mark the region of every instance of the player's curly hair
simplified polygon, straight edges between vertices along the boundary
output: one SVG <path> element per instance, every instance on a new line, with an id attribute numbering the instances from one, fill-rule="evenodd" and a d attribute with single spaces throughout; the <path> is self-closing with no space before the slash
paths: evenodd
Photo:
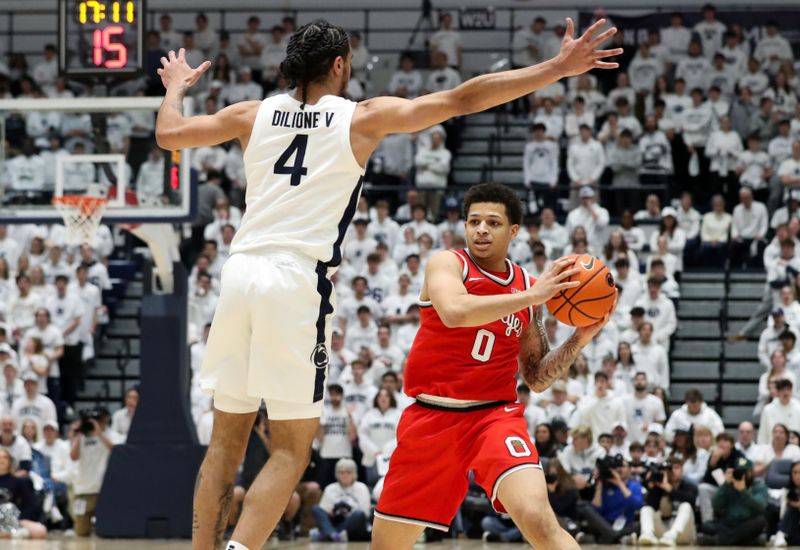
<path id="1" fill-rule="evenodd" d="M 280 63 L 280 71 L 289 82 L 292 87 L 300 87 L 302 95 L 302 109 L 306 104 L 308 84 L 323 80 L 328 73 L 334 60 L 339 56 L 345 57 L 350 49 L 348 33 L 340 27 L 331 24 L 324 20 L 318 19 L 301 27 L 294 32 L 289 40 L 285 59 Z"/>
<path id="2" fill-rule="evenodd" d="M 474 203 L 486 202 L 503 204 L 506 209 L 506 213 L 510 223 L 518 225 L 522 223 L 522 204 L 520 198 L 513 190 L 506 186 L 498 183 L 483 183 L 471 187 L 464 196 L 463 205 L 463 214 L 464 218 L 468 217 L 470 206 Z"/>

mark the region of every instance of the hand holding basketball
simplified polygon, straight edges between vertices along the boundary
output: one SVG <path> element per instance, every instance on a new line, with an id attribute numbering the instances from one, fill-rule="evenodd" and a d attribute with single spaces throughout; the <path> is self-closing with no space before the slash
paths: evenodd
<path id="1" fill-rule="evenodd" d="M 167 57 L 162 57 L 161 62 L 164 68 L 160 68 L 156 71 L 161 77 L 164 87 L 168 89 L 170 85 L 182 84 L 188 87 L 193 86 L 208 69 L 211 65 L 210 61 L 203 62 L 199 67 L 195 68 L 190 67 L 185 58 L 185 49 L 181 48 L 177 55 L 171 50 Z"/>
<path id="2" fill-rule="evenodd" d="M 606 318 L 613 310 L 616 304 L 617 292 L 614 278 L 604 263 L 599 259 L 587 254 L 566 257 L 573 261 L 576 268 L 569 280 L 580 283 L 567 290 L 559 292 L 546 302 L 548 309 L 557 320 L 568 325 L 578 327 L 589 327 L 597 325 L 595 333 L 600 330 L 607 320 Z"/>
<path id="3" fill-rule="evenodd" d="M 575 281 L 565 281 L 579 272 L 579 269 L 571 267 L 575 261 L 575 257 L 571 256 L 555 261 L 547 270 L 546 269 L 529 290 L 533 297 L 532 305 L 539 305 L 551 299 L 556 293 L 577 287 L 580 283 Z"/>

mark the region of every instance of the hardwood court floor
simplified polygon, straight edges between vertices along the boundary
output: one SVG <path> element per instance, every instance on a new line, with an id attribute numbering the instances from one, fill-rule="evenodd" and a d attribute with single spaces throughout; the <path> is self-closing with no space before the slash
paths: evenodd
<path id="1" fill-rule="evenodd" d="M 158 550 L 190 550 L 190 543 L 186 541 L 140 540 L 119 540 L 90 538 L 86 539 L 57 539 L 42 541 L 0 541 L 0 550 Z M 531 547 L 520 544 L 484 544 L 478 540 L 466 540 L 415 546 L 414 550 L 421 550 L 428 548 L 435 550 L 518 550 Z M 305 538 L 298 541 L 285 543 L 271 542 L 264 548 L 267 550 L 367 550 L 367 544 L 362 543 L 340 544 L 311 544 Z M 584 547 L 599 550 L 610 550 L 614 548 L 627 548 L 634 550 L 634 547 L 606 546 L 589 546 Z M 678 547 L 682 550 L 695 550 L 695 547 Z M 747 550 L 740 547 L 735 550 Z"/>

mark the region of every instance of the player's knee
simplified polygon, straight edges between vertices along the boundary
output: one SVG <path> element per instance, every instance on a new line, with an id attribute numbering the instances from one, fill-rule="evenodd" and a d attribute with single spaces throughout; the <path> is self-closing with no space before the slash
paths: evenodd
<path id="1" fill-rule="evenodd" d="M 296 475 L 298 481 L 307 467 L 310 461 L 310 449 L 300 449 L 293 447 L 286 448 L 274 449 L 270 457 L 270 461 L 274 463 L 276 462 L 280 464 L 281 469 L 292 472 Z"/>
<path id="2" fill-rule="evenodd" d="M 520 521 L 523 528 L 523 532 L 535 538 L 535 542 L 541 543 L 553 540 L 556 536 L 560 527 L 552 514 L 548 514 L 544 509 L 529 506 L 522 511 Z"/>

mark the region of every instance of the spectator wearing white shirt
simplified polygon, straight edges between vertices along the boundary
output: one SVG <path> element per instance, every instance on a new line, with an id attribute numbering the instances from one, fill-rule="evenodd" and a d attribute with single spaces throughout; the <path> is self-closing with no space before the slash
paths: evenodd
<path id="1" fill-rule="evenodd" d="M 779 117 L 788 119 L 794 112 L 798 102 L 796 93 L 792 89 L 788 81 L 787 73 L 783 70 L 779 70 L 776 76 L 774 85 L 766 90 L 763 96 L 772 99 L 774 104 L 774 109 Z"/>
<path id="2" fill-rule="evenodd" d="M 736 172 L 739 177 L 739 183 L 744 187 L 750 189 L 755 200 L 764 203 L 769 197 L 770 192 L 768 184 L 773 172 L 771 162 L 768 154 L 761 149 L 759 138 L 755 134 L 747 137 L 747 150 L 739 154 L 738 161 L 736 167 Z"/>
<path id="3" fill-rule="evenodd" d="M 460 34 L 452 28 L 453 19 L 451 14 L 442 12 L 439 16 L 440 29 L 431 36 L 430 41 L 431 53 L 440 52 L 446 54 L 449 65 L 458 71 L 462 65 L 462 40 Z"/>
<path id="4" fill-rule="evenodd" d="M 312 513 L 318 527 L 313 529 L 311 533 L 311 540 L 315 542 L 347 542 L 347 540 L 368 540 L 368 517 L 371 507 L 370 490 L 364 483 L 357 481 L 357 468 L 355 462 L 349 458 L 343 458 L 336 462 L 335 476 L 337 481 L 325 487 L 319 505 L 312 506 Z M 333 515 L 338 506 L 347 511 L 343 514 Z"/>
<path id="5" fill-rule="evenodd" d="M 556 380 L 552 385 L 550 389 L 552 398 L 547 404 L 545 408 L 546 419 L 548 423 L 558 420 L 560 420 L 568 424 L 576 408 L 574 404 L 567 399 L 567 392 L 566 383 L 562 380 Z"/>
<path id="6" fill-rule="evenodd" d="M 261 55 L 268 41 L 266 35 L 261 32 L 259 28 L 261 22 L 259 17 L 255 16 L 250 16 L 247 21 L 247 29 L 245 33 L 237 43 L 238 53 L 240 57 L 242 66 L 249 67 L 253 72 L 253 79 L 257 81 L 261 79 Z"/>
<path id="7" fill-rule="evenodd" d="M 165 52 L 174 51 L 177 53 L 182 43 L 182 36 L 172 28 L 172 17 L 168 14 L 163 14 L 160 18 L 159 22 L 160 26 L 159 33 L 161 49 Z"/>
<path id="8" fill-rule="evenodd" d="M 800 188 L 800 140 L 795 140 L 792 144 L 792 153 L 791 157 L 783 161 L 780 165 L 777 173 L 779 180 L 785 191 L 794 192 L 796 188 Z"/>
<path id="9" fill-rule="evenodd" d="M 636 90 L 637 94 L 646 95 L 652 91 L 657 77 L 664 73 L 664 68 L 663 61 L 651 53 L 650 43 L 646 42 L 640 42 L 639 49 L 628 67 L 628 71 L 632 87 Z"/>
<path id="10" fill-rule="evenodd" d="M 724 116 L 720 121 L 720 128 L 711 133 L 705 148 L 705 154 L 710 160 L 710 168 L 711 176 L 714 182 L 712 186 L 712 194 L 725 192 L 728 202 L 733 203 L 736 199 L 737 185 L 734 171 L 739 157 L 743 150 L 741 137 L 733 130 L 730 117 Z"/>
<path id="11" fill-rule="evenodd" d="M 354 353 L 359 354 L 362 348 L 372 349 L 378 342 L 377 334 L 378 330 L 373 318 L 370 307 L 365 305 L 360 305 L 356 312 L 357 318 L 356 322 L 347 324 L 345 335 L 347 347 Z"/>
<path id="12" fill-rule="evenodd" d="M 704 402 L 702 392 L 695 388 L 688 390 L 685 394 L 685 404 L 671 414 L 664 428 L 664 436 L 667 442 L 672 442 L 676 429 L 682 426 L 693 426 L 698 427 L 702 426 L 708 428 L 714 437 L 725 431 L 724 425 L 718 413 Z"/>
<path id="13" fill-rule="evenodd" d="M 412 99 L 416 97 L 421 93 L 423 86 L 422 76 L 415 66 L 413 57 L 409 54 L 405 53 L 400 57 L 400 69 L 392 74 L 387 88 L 389 93 L 396 96 Z"/>
<path id="14" fill-rule="evenodd" d="M 64 343 L 64 350 L 59 362 L 62 381 L 62 400 L 73 405 L 77 396 L 78 387 L 83 377 L 82 346 L 79 327 L 83 313 L 83 306 L 79 297 L 68 290 L 68 277 L 64 275 L 58 275 L 55 282 L 56 294 L 50 303 L 52 314 L 52 323 L 61 331 Z"/>
<path id="15" fill-rule="evenodd" d="M 692 90 L 696 88 L 706 91 L 710 84 L 709 77 L 711 69 L 711 65 L 708 57 L 703 56 L 701 42 L 693 41 L 689 43 L 688 55 L 680 60 L 677 66 L 675 74 L 677 78 L 682 78 L 685 82 L 688 89 Z"/>
<path id="16" fill-rule="evenodd" d="M 328 389 L 329 403 L 324 407 L 317 432 L 316 440 L 319 445 L 319 450 L 321 461 L 318 471 L 317 480 L 322 486 L 326 486 L 335 480 L 335 466 L 339 459 L 352 457 L 352 446 L 357 438 L 356 427 L 353 422 L 350 411 L 343 404 L 343 387 L 337 383 L 330 383 Z"/>
<path id="17" fill-rule="evenodd" d="M 37 431 L 37 439 L 42 439 L 44 425 L 49 422 L 57 422 L 57 414 L 55 405 L 52 400 L 39 392 L 39 387 L 38 376 L 32 371 L 23 373 L 22 377 L 25 394 L 20 398 L 15 400 L 11 409 L 11 414 L 20 425 L 27 419 L 31 419 L 35 422 Z"/>
<path id="18" fill-rule="evenodd" d="M 639 372 L 645 373 L 648 381 L 655 387 L 668 388 L 670 376 L 669 371 L 669 366 L 666 348 L 653 340 L 654 331 L 652 322 L 646 321 L 638 328 L 639 336 L 639 340 L 631 346 L 631 350 L 633 358 Z"/>
<path id="19" fill-rule="evenodd" d="M 523 169 L 524 183 L 531 191 L 528 203 L 536 206 L 530 211 L 535 212 L 544 207 L 554 208 L 557 195 L 556 187 L 559 173 L 559 160 L 560 152 L 557 142 L 547 139 L 546 134 L 546 127 L 543 122 L 533 123 L 531 130 L 531 140 L 526 144 L 523 155 Z"/>
<path id="20" fill-rule="evenodd" d="M 549 245 L 550 249 L 554 257 L 558 257 L 569 242 L 570 232 L 569 230 L 557 222 L 553 208 L 544 208 L 541 212 L 541 222 L 539 228 L 539 238 L 545 245 Z M 579 223 L 583 220 L 577 220 Z"/>
<path id="21" fill-rule="evenodd" d="M 204 58 L 209 59 L 213 58 L 216 54 L 219 48 L 219 38 L 216 32 L 210 28 L 208 18 L 205 13 L 198 13 L 195 19 L 196 28 L 194 32 L 194 41 L 197 47 L 202 51 Z"/>
<path id="22" fill-rule="evenodd" d="M 37 154 L 33 141 L 29 138 L 25 138 L 22 142 L 21 154 L 16 155 L 7 161 L 5 165 L 8 184 L 8 189 L 6 192 L 12 195 L 16 192 L 18 193 L 33 192 L 40 192 L 45 190 L 46 168 L 43 160 L 41 156 Z"/>
<path id="23" fill-rule="evenodd" d="M 353 78 L 357 79 L 365 87 L 367 83 L 367 72 L 370 59 L 370 54 L 366 47 L 363 43 L 363 39 L 361 33 L 353 30 L 350 34 L 350 45 L 353 56 L 351 61 L 352 73 Z"/>
<path id="24" fill-rule="evenodd" d="M 264 95 L 262 87 L 255 80 L 255 72 L 251 67 L 244 65 L 238 70 L 238 81 L 230 87 L 225 95 L 226 103 L 230 105 L 242 101 L 259 100 L 263 99 Z"/>
<path id="25" fill-rule="evenodd" d="M 515 68 L 523 68 L 543 62 L 557 53 L 558 49 L 558 41 L 554 34 L 546 30 L 546 19 L 540 16 L 534 19 L 529 27 L 523 27 L 514 33 L 512 40 L 512 62 Z"/>
<path id="26" fill-rule="evenodd" d="M 11 329 L 11 336 L 14 341 L 19 342 L 26 331 L 35 325 L 35 313 L 41 304 L 41 300 L 39 296 L 31 291 L 31 282 L 29 276 L 22 274 L 16 277 L 17 291 L 9 304 L 6 317 Z"/>
<path id="27" fill-rule="evenodd" d="M 782 424 L 792 431 L 800 431 L 800 401 L 793 397 L 793 383 L 787 379 L 781 379 L 774 382 L 777 395 L 777 397 L 764 407 L 760 417 L 758 436 L 758 443 L 761 445 L 769 445 L 773 428 L 777 424 Z"/>
<path id="28" fill-rule="evenodd" d="M 733 96 L 736 84 L 739 78 L 739 73 L 733 69 L 726 62 L 725 56 L 718 51 L 714 56 L 707 75 L 709 86 L 709 95 L 713 87 L 717 88 L 721 96 L 728 99 Z"/>
<path id="29" fill-rule="evenodd" d="M 725 24 L 716 19 L 716 10 L 712 4 L 706 4 L 702 10 L 703 20 L 697 23 L 693 29 L 699 36 L 702 43 L 702 52 L 708 60 L 717 52 L 722 45 L 723 39 L 727 29 Z"/>
<path id="30" fill-rule="evenodd" d="M 444 137 L 440 131 L 431 133 L 431 144 L 429 148 L 420 147 L 415 155 L 416 175 L 416 186 L 421 192 L 420 197 L 422 204 L 426 206 L 434 220 L 438 218 L 439 208 L 447 183 L 448 176 L 450 172 L 451 152 L 444 145 Z M 431 237 L 436 237 L 436 232 L 430 234 Z"/>
<path id="31" fill-rule="evenodd" d="M 731 226 L 731 239 L 732 243 L 731 260 L 731 265 L 737 267 L 743 264 L 748 267 L 760 267 L 763 253 L 766 243 L 766 235 L 769 228 L 767 207 L 762 203 L 754 201 L 752 192 L 748 187 L 744 187 L 739 190 L 740 203 L 734 208 Z"/>
<path id="32" fill-rule="evenodd" d="M 558 142 L 564 130 L 564 116 L 560 109 L 556 105 L 552 98 L 547 97 L 542 100 L 541 107 L 537 109 L 536 113 L 533 117 L 533 122 L 544 124 L 546 129 L 545 131 L 547 138 Z"/>
<path id="33" fill-rule="evenodd" d="M 605 153 L 601 144 L 592 137 L 592 129 L 586 125 L 581 125 L 579 139 L 574 141 L 569 147 L 567 157 L 567 170 L 572 187 L 596 186 L 606 165 Z"/>
<path id="34" fill-rule="evenodd" d="M 671 16 L 670 21 L 670 26 L 661 30 L 661 42 L 666 49 L 666 61 L 672 65 L 677 65 L 680 60 L 686 55 L 691 38 L 691 31 L 683 25 L 683 15 L 675 11 Z"/>
<path id="35" fill-rule="evenodd" d="M 686 93 L 687 89 L 685 81 L 681 78 L 677 78 L 674 83 L 674 89 L 673 93 L 668 93 L 662 97 L 665 103 L 665 107 L 664 118 L 673 122 L 677 128 L 681 128 L 683 123 L 683 112 L 693 106 L 692 98 Z"/>
<path id="36" fill-rule="evenodd" d="M 780 35 L 777 20 L 769 20 L 766 25 L 766 35 L 761 38 L 757 43 L 753 56 L 770 75 L 776 75 L 781 64 L 786 61 L 793 62 L 794 58 L 792 48 L 788 40 L 784 37 Z"/>
<path id="37" fill-rule="evenodd" d="M 664 404 L 659 398 L 648 392 L 648 378 L 645 372 L 639 371 L 634 375 L 633 385 L 634 393 L 624 396 L 623 403 L 625 408 L 630 442 L 644 443 L 650 430 L 651 425 L 655 423 L 663 424 L 666 420 Z"/>
<path id="38" fill-rule="evenodd" d="M 738 86 L 740 89 L 745 87 L 749 89 L 752 95 L 755 100 L 760 100 L 761 96 L 767 89 L 769 85 L 769 78 L 763 71 L 758 60 L 754 58 L 750 58 L 747 63 L 747 68 L 738 81 Z"/>
<path id="39" fill-rule="evenodd" d="M 705 265 L 710 266 L 721 266 L 727 256 L 727 252 L 729 236 L 729 231 L 732 221 L 732 216 L 725 211 L 725 202 L 722 196 L 718 194 L 713 196 L 711 201 L 712 211 L 705 214 L 702 219 L 701 236 L 701 243 L 702 255 Z"/>
<path id="40" fill-rule="evenodd" d="M 666 349 L 669 345 L 670 338 L 677 328 L 677 319 L 673 302 L 661 292 L 662 285 L 662 281 L 652 277 L 647 280 L 647 293 L 636 305 L 643 308 L 645 312 L 645 320 L 653 324 L 653 338 L 656 343 L 660 344 Z"/>
<path id="41" fill-rule="evenodd" d="M 438 51 L 432 55 L 432 69 L 429 73 L 425 88 L 430 93 L 449 90 L 454 88 L 461 83 L 461 76 L 456 70 L 449 66 L 447 57 L 444 52 Z"/>
<path id="42" fill-rule="evenodd" d="M 746 72 L 749 48 L 741 43 L 739 34 L 732 31 L 727 31 L 724 37 L 724 44 L 719 51 L 725 58 L 725 63 L 737 79 Z"/>
<path id="43" fill-rule="evenodd" d="M 622 399 L 610 392 L 610 383 L 607 375 L 603 372 L 595 372 L 594 377 L 594 395 L 583 398 L 571 418 L 570 425 L 574 428 L 583 425 L 590 426 L 592 433 L 602 434 L 607 432 L 609 426 L 613 426 L 617 422 L 625 422 L 626 414 Z"/>
<path id="44" fill-rule="evenodd" d="M 137 387 L 128 389 L 125 393 L 124 402 L 125 406 L 119 409 L 112 415 L 111 426 L 111 430 L 115 432 L 120 436 L 120 440 L 124 441 L 127 439 L 131 424 L 137 408 L 139 399 L 139 391 Z"/>
<path id="45" fill-rule="evenodd" d="M 372 380 L 367 380 L 365 376 L 367 367 L 364 361 L 360 359 L 354 359 L 350 366 L 351 373 L 350 381 L 343 384 L 344 390 L 344 399 L 345 405 L 351 413 L 353 421 L 356 426 L 360 425 L 361 419 L 370 408 L 378 391 Z"/>
<path id="46" fill-rule="evenodd" d="M 586 108 L 586 100 L 580 95 L 575 97 L 572 103 L 572 111 L 567 113 L 564 122 L 564 132 L 570 143 L 579 136 L 579 129 L 581 125 L 586 125 L 593 129 L 595 125 L 595 113 Z"/>
<path id="47" fill-rule="evenodd" d="M 44 49 L 43 56 L 43 60 L 34 66 L 32 72 L 33 78 L 42 90 L 46 93 L 54 88 L 59 73 L 56 47 L 52 44 L 47 44 Z"/>
<path id="48" fill-rule="evenodd" d="M 270 37 L 264 45 L 260 55 L 262 71 L 261 82 L 263 86 L 263 91 L 267 93 L 271 92 L 277 88 L 280 71 L 280 64 L 284 60 L 286 51 L 284 40 L 284 31 L 283 27 L 279 25 L 274 25 L 270 32 Z"/>
<path id="49" fill-rule="evenodd" d="M 601 206 L 595 203 L 595 192 L 590 186 L 584 186 L 579 190 L 580 205 L 568 214 L 566 222 L 566 228 L 569 235 L 572 235 L 577 227 L 583 227 L 591 241 L 590 245 L 598 249 L 602 247 L 605 230 L 609 222 L 609 215 L 607 210 Z"/>
<path id="50" fill-rule="evenodd" d="M 164 158 L 162 150 L 154 143 L 151 148 L 146 161 L 140 166 L 136 181 L 136 192 L 138 201 L 140 205 L 153 206 L 161 206 L 161 198 L 164 193 Z"/>

